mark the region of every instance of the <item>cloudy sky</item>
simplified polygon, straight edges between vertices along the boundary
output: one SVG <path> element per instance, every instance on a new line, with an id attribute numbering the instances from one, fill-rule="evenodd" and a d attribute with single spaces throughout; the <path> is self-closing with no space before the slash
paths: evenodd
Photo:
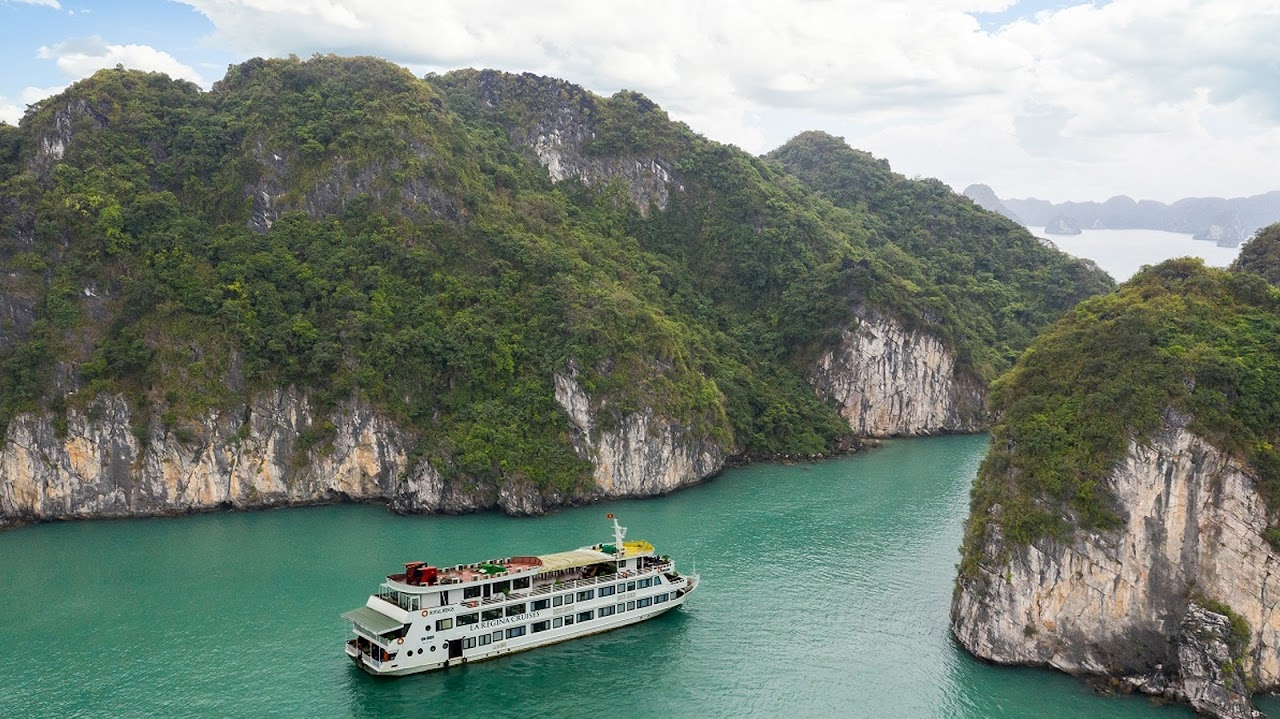
<path id="1" fill-rule="evenodd" d="M 27 105 L 100 68 L 121 64 L 192 80 L 207 88 L 233 64 L 254 56 L 325 53 L 378 55 L 422 73 L 471 66 L 554 74 L 606 95 L 623 88 L 641 91 L 700 133 L 762 154 L 805 129 L 824 129 L 884 158 L 906 175 L 937 177 L 958 189 L 982 181 L 1006 197 L 1100 200 L 1116 194 L 1169 201 L 1185 196 L 1257 194 L 1280 187 L 1280 0 L 610 0 L 524 0 L 0 0 L 0 120 L 17 123 Z"/>

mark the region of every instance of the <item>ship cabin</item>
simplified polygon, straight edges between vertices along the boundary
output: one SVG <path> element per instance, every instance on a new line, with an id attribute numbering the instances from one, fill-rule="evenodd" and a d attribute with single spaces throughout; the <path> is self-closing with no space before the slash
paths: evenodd
<path id="1" fill-rule="evenodd" d="M 425 617 L 428 610 L 459 604 L 471 607 L 570 588 L 607 577 L 627 576 L 655 571 L 672 571 L 669 558 L 654 556 L 654 548 L 648 541 L 623 541 L 621 550 L 614 544 L 600 544 L 571 551 L 535 556 L 520 556 L 500 558 L 443 568 L 428 565 L 424 562 L 407 562 L 404 572 L 389 575 L 376 596 L 409 612 L 422 611 Z"/>

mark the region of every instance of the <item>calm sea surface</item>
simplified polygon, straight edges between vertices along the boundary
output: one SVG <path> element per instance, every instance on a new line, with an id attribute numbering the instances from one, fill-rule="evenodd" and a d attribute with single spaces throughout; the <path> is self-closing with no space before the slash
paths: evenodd
<path id="1" fill-rule="evenodd" d="M 1240 248 L 1223 248 L 1210 241 L 1193 240 L 1191 235 L 1153 230 L 1084 230 L 1079 236 L 1046 235 L 1041 227 L 1033 227 L 1029 230 L 1035 235 L 1049 239 L 1063 251 L 1075 256 L 1091 259 L 1118 282 L 1126 281 L 1144 265 L 1156 264 L 1170 258 L 1189 256 L 1203 258 L 1208 266 L 1226 267 L 1237 257 Z"/>
<path id="2" fill-rule="evenodd" d="M 376 506 L 344 506 L 143 520 L 60 523 L 0 533 L 0 716 L 7 717 L 477 717 L 1093 717 L 1191 717 L 1185 708 L 1155 706 L 1142 697 L 1096 697 L 1084 683 L 1053 672 L 984 666 L 951 643 L 947 630 L 948 606 L 969 487 L 985 447 L 985 436 L 896 441 L 857 457 L 797 466 L 764 465 L 730 471 L 710 483 L 660 499 L 608 503 L 530 520 L 490 514 L 460 517 L 397 517 Z M 348 627 L 337 615 L 358 605 L 401 561 L 418 559 L 447 564 L 506 554 L 550 552 L 607 539 L 606 511 L 618 512 L 634 538 L 647 538 L 689 568 L 694 559 L 705 583 L 685 607 L 640 625 L 488 662 L 397 679 L 372 678 L 358 671 L 342 653 Z"/>

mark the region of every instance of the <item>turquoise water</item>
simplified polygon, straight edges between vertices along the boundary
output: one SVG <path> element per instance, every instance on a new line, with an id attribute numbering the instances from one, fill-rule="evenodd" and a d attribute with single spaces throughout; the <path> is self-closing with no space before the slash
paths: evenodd
<path id="1" fill-rule="evenodd" d="M 947 613 L 968 489 L 985 448 L 985 436 L 896 441 L 863 455 L 804 466 L 761 465 L 727 472 L 712 482 L 660 499 L 612 502 L 529 520 L 489 514 L 459 517 L 397 517 L 376 506 L 344 506 L 143 520 L 61 523 L 0 532 L 0 717 L 280 716 L 285 717 L 828 717 L 1191 717 L 1183 707 L 1157 707 L 1141 697 L 1096 697 L 1084 683 L 1050 671 L 993 667 L 974 660 L 950 642 Z M 617 512 L 634 537 L 648 539 L 688 569 L 694 559 L 705 583 L 685 607 L 634 627 L 447 671 L 395 679 L 366 677 L 342 653 L 348 627 L 337 615 L 362 603 L 384 575 L 413 558 L 448 564 L 501 555 L 555 551 L 609 538 L 605 512 Z"/>
<path id="2" fill-rule="evenodd" d="M 1030 231 L 1037 236 L 1048 238 L 1061 250 L 1074 256 L 1091 259 L 1118 282 L 1126 281 L 1143 266 L 1157 264 L 1170 258 L 1191 256 L 1203 259 L 1208 266 L 1225 267 L 1233 262 L 1240 249 L 1219 247 L 1213 242 L 1192 239 L 1192 235 L 1154 230 L 1137 229 L 1125 230 L 1084 230 L 1080 235 L 1070 236 L 1045 234 L 1042 227 L 1030 227 Z"/>

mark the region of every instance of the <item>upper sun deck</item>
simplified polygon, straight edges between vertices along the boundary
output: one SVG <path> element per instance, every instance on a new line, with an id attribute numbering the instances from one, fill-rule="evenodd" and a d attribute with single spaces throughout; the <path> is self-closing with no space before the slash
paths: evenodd
<path id="1" fill-rule="evenodd" d="M 533 556 L 519 556 L 488 560 L 471 564 L 462 564 L 446 568 L 437 568 L 422 562 L 406 562 L 406 572 L 388 575 L 388 585 L 401 585 L 408 588 L 471 584 L 522 576 L 533 576 L 652 555 L 654 546 L 644 539 L 622 542 L 622 552 L 615 552 L 616 545 L 606 543 L 564 552 Z"/>

